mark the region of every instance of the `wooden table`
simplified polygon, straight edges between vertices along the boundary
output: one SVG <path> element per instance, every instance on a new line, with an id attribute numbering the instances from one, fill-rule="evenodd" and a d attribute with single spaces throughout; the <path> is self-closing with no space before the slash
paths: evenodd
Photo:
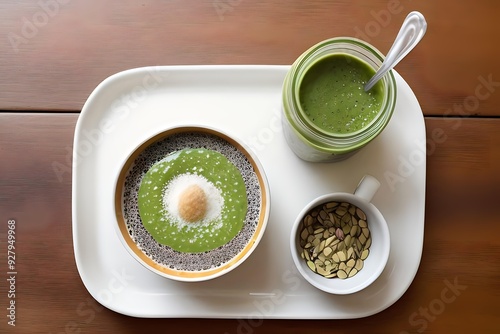
<path id="1" fill-rule="evenodd" d="M 498 333 L 500 329 L 500 148 L 500 46 L 498 42 L 500 3 L 492 0 L 461 1 L 363 0 L 343 1 L 147 0 L 137 1 L 3 0 L 0 4 L 0 236 L 3 256 L 0 265 L 1 332 L 36 333 L 103 333 L 152 331 L 220 333 L 328 333 Z M 256 326 L 242 326 L 242 319 L 138 319 L 115 313 L 97 304 L 84 287 L 77 271 L 73 251 L 71 220 L 71 170 L 58 177 L 53 168 L 53 161 L 70 161 L 75 124 L 86 98 L 103 79 L 125 69 L 150 65 L 209 64 L 291 64 L 300 53 L 318 41 L 335 36 L 356 36 L 367 40 L 386 53 L 405 15 L 412 10 L 419 10 L 426 16 L 429 27 L 423 42 L 396 68 L 415 92 L 424 113 L 427 133 L 427 166 L 425 236 L 422 259 L 416 278 L 405 294 L 391 307 L 373 316 L 355 320 L 263 320 Z M 15 223 L 15 299 L 9 297 L 8 230 Z M 15 327 L 8 326 L 10 300 L 15 300 Z M 433 140 L 435 132 L 444 134 L 445 140 Z"/>

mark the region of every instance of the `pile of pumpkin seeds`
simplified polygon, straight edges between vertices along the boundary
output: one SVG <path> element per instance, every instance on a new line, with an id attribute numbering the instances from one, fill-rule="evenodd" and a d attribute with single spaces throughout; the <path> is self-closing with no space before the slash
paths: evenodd
<path id="1" fill-rule="evenodd" d="M 331 201 L 318 206 L 310 210 L 303 219 L 298 238 L 302 249 L 301 257 L 306 261 L 309 268 L 314 272 L 327 278 L 337 278 L 343 279 L 355 276 L 364 267 L 364 260 L 368 257 L 371 244 L 371 235 L 368 227 L 366 214 L 352 203 Z"/>

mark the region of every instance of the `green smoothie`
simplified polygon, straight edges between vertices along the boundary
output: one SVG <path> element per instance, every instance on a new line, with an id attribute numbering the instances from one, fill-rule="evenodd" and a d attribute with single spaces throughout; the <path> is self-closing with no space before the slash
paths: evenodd
<path id="1" fill-rule="evenodd" d="M 364 92 L 364 85 L 376 72 L 366 63 L 355 57 L 347 54 L 335 54 L 326 56 L 313 63 L 309 69 L 307 69 L 299 87 L 300 112 L 304 120 L 324 132 L 339 134 L 346 134 L 358 131 L 366 127 L 376 116 L 380 111 L 383 102 L 384 92 L 384 86 L 380 80 L 369 92 Z"/>
<path id="2" fill-rule="evenodd" d="M 202 148 L 184 149 L 171 154 L 161 161 L 153 165 L 145 174 L 141 182 L 138 195 L 138 206 L 140 217 L 145 228 L 158 243 L 168 246 L 180 252 L 196 253 L 210 251 L 231 241 L 241 230 L 245 221 L 248 206 L 245 183 L 237 167 L 219 152 Z M 179 205 L 182 201 L 183 197 L 194 185 L 199 192 L 186 203 L 193 209 L 203 206 L 203 216 L 195 221 L 186 221 L 183 217 Z M 201 195 L 204 203 L 197 203 Z"/>

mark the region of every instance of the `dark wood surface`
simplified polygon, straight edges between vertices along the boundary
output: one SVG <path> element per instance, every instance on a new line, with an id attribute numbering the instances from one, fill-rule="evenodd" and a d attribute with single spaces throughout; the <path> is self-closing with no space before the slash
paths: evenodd
<path id="1" fill-rule="evenodd" d="M 500 46 L 498 42 L 500 3 L 492 0 L 442 1 L 391 0 L 319 1 L 196 1 L 192 0 L 22 1 L 5 0 L 0 3 L 0 222 L 0 239 L 3 256 L 0 262 L 0 333 L 140 333 L 153 331 L 215 333 L 494 333 L 500 332 L 500 137 Z M 412 10 L 419 10 L 426 16 L 429 27 L 423 42 L 396 67 L 415 92 L 425 115 L 428 143 L 424 250 L 418 273 L 408 291 L 391 307 L 373 316 L 352 320 L 264 320 L 254 327 L 234 319 L 138 319 L 115 313 L 97 304 L 82 284 L 74 260 L 71 224 L 71 174 L 69 170 L 58 177 L 53 168 L 53 161 L 70 162 L 75 124 L 86 98 L 103 79 L 121 70 L 148 65 L 207 64 L 290 64 L 304 50 L 320 40 L 341 35 L 364 37 L 386 53 L 406 14 Z M 16 220 L 16 327 L 8 326 L 7 242 L 8 222 L 11 218 Z M 447 139 L 439 143 L 432 139 L 432 131 L 442 131 Z M 83 302 L 92 311 L 82 314 L 79 310 Z"/>

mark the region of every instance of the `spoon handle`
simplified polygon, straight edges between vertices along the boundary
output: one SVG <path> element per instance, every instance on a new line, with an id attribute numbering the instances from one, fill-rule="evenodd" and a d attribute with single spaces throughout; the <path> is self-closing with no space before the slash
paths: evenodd
<path id="1" fill-rule="evenodd" d="M 387 54 L 383 63 L 375 75 L 369 80 L 365 86 L 365 91 L 367 91 L 390 70 L 397 64 L 415 47 L 425 34 L 427 26 L 426 20 L 420 12 L 412 11 L 407 15 L 392 46 Z"/>

